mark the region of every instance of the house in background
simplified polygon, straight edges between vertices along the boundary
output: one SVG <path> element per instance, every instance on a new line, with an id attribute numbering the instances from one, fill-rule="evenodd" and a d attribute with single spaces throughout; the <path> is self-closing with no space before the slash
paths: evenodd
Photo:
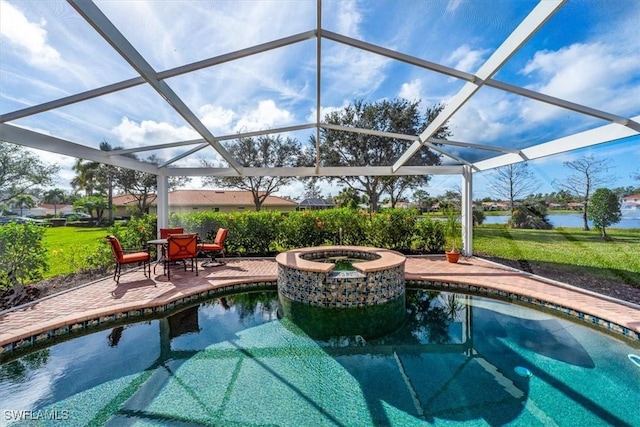
<path id="1" fill-rule="evenodd" d="M 640 219 L 640 194 L 636 194 L 621 198 L 621 213 L 624 218 L 635 218 Z"/>
<path id="2" fill-rule="evenodd" d="M 75 212 L 72 205 L 68 205 L 60 204 L 54 206 L 53 204 L 40 203 L 32 208 L 23 208 L 22 213 L 23 216 L 32 217 L 43 217 L 60 216 L 66 213 L 71 213 Z M 11 210 L 12 213 L 16 215 L 20 215 L 20 209 L 17 207 L 13 207 Z"/>
<path id="3" fill-rule="evenodd" d="M 169 213 L 175 213 L 206 212 L 204 211 L 224 212 L 255 211 L 252 193 L 248 191 L 206 190 L 176 190 L 168 192 Z M 298 203 L 278 196 L 267 196 L 261 207 L 262 210 L 295 211 Z M 137 205 L 137 199 L 130 194 L 113 197 L 114 217 L 126 217 L 130 216 L 128 208 Z M 152 195 L 150 202 L 150 213 L 157 213 L 156 195 Z"/>
<path id="4" fill-rule="evenodd" d="M 323 199 L 319 198 L 308 198 L 297 204 L 297 209 L 302 211 L 306 210 L 320 210 L 333 208 L 335 205 Z"/>

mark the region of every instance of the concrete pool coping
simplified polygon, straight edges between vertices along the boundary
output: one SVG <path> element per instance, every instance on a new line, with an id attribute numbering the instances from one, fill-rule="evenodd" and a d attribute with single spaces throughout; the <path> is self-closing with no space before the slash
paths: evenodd
<path id="1" fill-rule="evenodd" d="M 0 356 L 38 344 L 43 345 L 53 338 L 69 338 L 95 328 L 105 328 L 118 322 L 143 321 L 146 315 L 157 315 L 226 292 L 238 292 L 248 288 L 274 288 L 277 280 L 277 264 L 274 258 L 226 258 L 227 265 L 200 270 L 200 276 L 177 269 L 170 280 L 161 274 L 146 278 L 140 269 L 126 272 L 117 286 L 110 276 L 77 288 L 17 307 L 0 313 Z M 601 295 L 475 257 L 462 258 L 458 264 L 447 263 L 443 255 L 407 257 L 405 265 L 405 276 L 408 287 L 425 287 L 447 291 L 483 295 L 550 310 L 627 339 L 630 343 L 640 344 L 640 306 Z"/>
<path id="2" fill-rule="evenodd" d="M 357 270 L 363 273 L 374 272 L 399 266 L 405 263 L 406 257 L 400 253 L 386 249 L 358 246 L 328 246 L 324 247 L 311 247 L 296 249 L 278 254 L 275 259 L 278 264 L 306 271 L 314 272 L 327 273 L 334 269 L 335 264 L 306 259 L 305 256 L 316 253 L 330 254 L 350 252 L 371 254 L 376 257 L 375 259 L 357 262 L 352 266 Z"/>

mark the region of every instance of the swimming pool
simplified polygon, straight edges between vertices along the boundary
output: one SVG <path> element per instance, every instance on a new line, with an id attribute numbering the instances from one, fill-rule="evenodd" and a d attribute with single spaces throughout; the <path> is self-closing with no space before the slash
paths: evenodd
<path id="1" fill-rule="evenodd" d="M 640 425 L 640 369 L 628 356 L 640 352 L 621 341 L 565 319 L 504 302 L 474 296 L 408 289 L 406 295 L 407 319 L 396 331 L 371 341 L 358 336 L 335 337 L 325 341 L 314 341 L 300 327 L 278 316 L 279 303 L 276 291 L 238 294 L 200 304 L 164 318 L 114 328 L 64 342 L 0 366 L 0 424 L 24 417 L 60 425 L 203 425 L 357 426 L 390 425 Z"/>

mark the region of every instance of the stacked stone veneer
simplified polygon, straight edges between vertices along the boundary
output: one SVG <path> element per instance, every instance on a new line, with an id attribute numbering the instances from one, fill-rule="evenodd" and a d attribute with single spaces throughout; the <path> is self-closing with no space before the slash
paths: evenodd
<path id="1" fill-rule="evenodd" d="M 329 247 L 327 248 L 307 248 L 296 251 L 291 251 L 278 255 L 278 290 L 281 295 L 293 301 L 321 307 L 345 308 L 362 307 L 384 304 L 403 296 L 405 292 L 404 264 L 405 258 L 399 254 L 381 249 L 360 247 Z M 333 272 L 334 264 L 324 263 L 313 261 L 332 257 L 344 257 L 364 260 L 353 264 L 355 271 Z"/>

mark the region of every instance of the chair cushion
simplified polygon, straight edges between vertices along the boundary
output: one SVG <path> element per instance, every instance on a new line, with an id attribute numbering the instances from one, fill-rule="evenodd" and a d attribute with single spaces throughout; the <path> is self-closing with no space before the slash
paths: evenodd
<path id="1" fill-rule="evenodd" d="M 124 254 L 122 258 L 121 262 L 125 263 L 136 262 L 146 261 L 150 260 L 150 257 L 149 253 L 145 252 L 138 252 L 134 253 Z"/>
<path id="2" fill-rule="evenodd" d="M 222 246 L 217 244 L 211 243 L 201 243 L 199 244 L 198 245 L 198 250 L 205 251 L 220 251 L 222 250 Z"/>

